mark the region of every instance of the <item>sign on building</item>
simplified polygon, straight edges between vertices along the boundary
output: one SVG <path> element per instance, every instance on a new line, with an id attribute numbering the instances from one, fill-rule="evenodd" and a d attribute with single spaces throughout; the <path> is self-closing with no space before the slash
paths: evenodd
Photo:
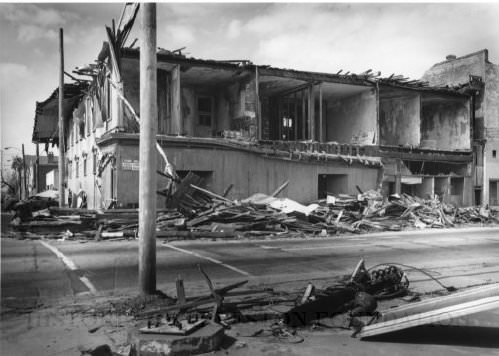
<path id="1" fill-rule="evenodd" d="M 139 160 L 135 160 L 123 159 L 122 162 L 122 169 L 124 170 L 139 171 Z"/>

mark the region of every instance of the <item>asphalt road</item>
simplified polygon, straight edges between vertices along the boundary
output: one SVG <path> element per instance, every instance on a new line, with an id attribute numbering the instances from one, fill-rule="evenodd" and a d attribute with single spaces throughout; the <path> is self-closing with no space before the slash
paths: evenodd
<path id="1" fill-rule="evenodd" d="M 249 279 L 251 284 L 296 282 L 304 284 L 309 281 L 328 279 L 351 273 L 360 258 L 365 258 L 367 266 L 390 262 L 398 262 L 426 269 L 445 284 L 461 287 L 499 281 L 499 228 L 448 230 L 432 230 L 397 234 L 393 233 L 316 239 L 261 240 L 247 241 L 208 241 L 164 243 L 158 239 L 157 246 L 157 288 L 167 292 L 173 292 L 175 280 L 179 274 L 183 277 L 188 293 L 200 288 L 206 290 L 203 278 L 195 266 L 200 263 L 218 286 L 240 280 Z M 1 243 L 1 287 L 2 301 L 20 298 L 54 298 L 72 296 L 82 293 L 112 294 L 137 290 L 138 241 L 113 241 L 89 242 L 45 240 L 18 240 L 2 238 Z M 409 271 L 409 278 L 419 291 L 435 290 L 440 288 L 427 277 L 415 271 Z"/>

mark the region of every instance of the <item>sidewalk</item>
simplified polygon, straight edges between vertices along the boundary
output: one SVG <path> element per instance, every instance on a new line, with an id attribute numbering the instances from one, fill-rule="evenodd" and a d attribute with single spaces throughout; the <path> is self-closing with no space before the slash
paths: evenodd
<path id="1" fill-rule="evenodd" d="M 470 355 L 499 355 L 499 340 L 497 334 L 499 323 L 499 309 L 486 315 L 475 315 L 469 322 L 471 326 L 478 320 L 487 327 L 483 328 L 461 326 L 457 327 L 444 326 L 424 327 L 369 341 L 352 338 L 352 331 L 335 328 L 320 328 L 313 330 L 309 327 L 297 330 L 297 334 L 305 340 L 301 343 L 292 344 L 271 336 L 249 337 L 257 331 L 268 328 L 272 321 L 234 324 L 230 330 L 226 330 L 226 338 L 222 349 L 210 354 L 219 356 L 226 355 L 245 356 L 262 355 L 269 356 L 364 355 L 374 356 L 399 355 L 418 356 L 422 354 L 436 356 L 463 354 Z M 53 356 L 57 355 L 80 356 L 80 349 L 92 349 L 103 344 L 108 344 L 117 355 L 127 350 L 127 333 L 136 323 L 129 317 L 108 317 L 104 320 L 81 312 L 106 299 L 100 298 L 97 302 L 87 298 L 70 308 L 63 306 L 39 310 L 31 314 L 2 316 L 1 336 L 2 342 L 1 351 L 2 355 L 17 356 Z M 340 326 L 345 325 L 345 317 L 341 315 L 334 318 L 323 320 L 324 324 Z M 398 301 L 382 302 L 382 310 Z M 92 333 L 88 330 L 97 329 Z"/>

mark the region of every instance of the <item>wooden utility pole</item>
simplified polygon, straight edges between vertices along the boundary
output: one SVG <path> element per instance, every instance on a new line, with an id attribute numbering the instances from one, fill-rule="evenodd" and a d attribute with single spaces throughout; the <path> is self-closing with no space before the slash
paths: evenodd
<path id="1" fill-rule="evenodd" d="M 143 3 L 141 10 L 141 21 L 140 34 L 142 43 L 140 47 L 140 132 L 139 155 L 140 166 L 139 177 L 139 280 L 140 290 L 143 295 L 150 295 L 156 292 L 156 172 L 156 162 L 157 158 L 155 148 L 157 128 L 157 65 L 156 42 L 156 3 Z"/>
<path id="2" fill-rule="evenodd" d="M 22 149 L 23 171 L 23 185 L 24 195 L 24 199 L 26 199 L 28 198 L 27 181 L 27 177 L 26 164 L 24 146 L 24 142 L 22 145 Z"/>
<path id="3" fill-rule="evenodd" d="M 58 134 L 59 140 L 59 149 L 58 172 L 59 182 L 58 180 L 59 203 L 59 207 L 63 207 L 65 204 L 64 177 L 65 177 L 65 156 L 64 149 L 65 151 L 64 122 L 63 108 L 64 90 L 64 60 L 63 37 L 63 30 L 64 29 L 60 28 L 60 37 L 59 35 L 60 43 L 59 42 L 60 57 L 59 89 L 58 111 L 59 115 L 59 130 Z"/>

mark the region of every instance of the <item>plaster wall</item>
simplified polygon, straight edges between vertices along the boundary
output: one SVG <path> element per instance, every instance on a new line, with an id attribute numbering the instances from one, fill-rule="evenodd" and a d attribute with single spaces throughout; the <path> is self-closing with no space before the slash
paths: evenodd
<path id="1" fill-rule="evenodd" d="M 431 197 L 434 193 L 434 177 L 422 177 L 422 184 L 415 185 L 414 192 L 415 190 L 415 195 L 422 198 L 427 198 Z"/>
<path id="2" fill-rule="evenodd" d="M 375 89 L 345 98 L 327 102 L 326 119 L 326 141 L 335 141 L 341 143 L 349 143 L 365 145 L 370 145 L 374 144 L 377 122 L 376 98 Z"/>
<path id="3" fill-rule="evenodd" d="M 436 64 L 426 71 L 421 79 L 424 81 L 428 81 L 430 85 L 434 86 L 451 85 L 455 85 L 469 82 L 469 74 L 478 76 L 485 77 L 485 68 L 484 64 L 487 60 L 488 56 L 486 49 L 466 56 L 460 57 L 455 60 L 444 61 Z"/>
<path id="4" fill-rule="evenodd" d="M 101 149 L 96 145 L 96 139 L 102 136 L 106 131 L 106 127 L 91 127 L 90 130 L 86 131 L 83 137 L 80 137 L 77 124 L 79 120 L 86 120 L 86 125 L 90 125 L 94 121 L 90 113 L 85 112 L 81 107 L 86 100 L 82 100 L 78 107 L 82 110 L 76 110 L 68 123 L 68 132 L 71 132 L 71 136 L 67 138 L 68 146 L 66 153 L 66 160 L 71 162 L 71 172 L 66 172 L 67 178 L 67 188 L 76 193 L 81 189 L 87 193 L 87 203 L 89 208 L 101 208 L 107 206 L 113 197 L 111 190 L 111 177 L 112 163 L 105 168 L 101 177 L 96 177 L 93 172 L 94 158 L 93 150 L 97 150 L 97 155 L 96 159 L 98 160 L 107 152 L 114 153 L 114 147 L 112 146 Z M 84 173 L 84 162 L 86 156 L 86 176 Z M 101 186 L 104 194 L 102 196 L 97 186 Z M 78 178 L 76 172 L 76 161 L 78 161 Z"/>
<path id="5" fill-rule="evenodd" d="M 499 132 L 499 66 L 488 61 L 488 50 L 483 50 L 452 60 L 436 64 L 425 73 L 422 79 L 428 81 L 432 85 L 453 85 L 467 83 L 469 79 L 470 74 L 482 77 L 484 84 L 484 90 L 477 96 L 475 104 L 475 116 L 476 120 L 483 120 L 486 140 L 484 148 L 483 182 L 478 182 L 483 188 L 483 204 L 489 204 L 489 181 L 492 179 L 499 179 L 499 160 L 492 158 L 492 150 L 498 150 Z"/>
<path id="6" fill-rule="evenodd" d="M 490 63 L 486 63 L 485 83 L 484 94 L 484 103 L 483 107 L 487 137 L 499 139 L 499 65 Z"/>
<path id="7" fill-rule="evenodd" d="M 380 98 L 380 116 L 379 120 L 380 138 L 380 144 L 396 146 L 400 145 L 407 146 L 419 146 L 421 137 L 420 132 L 420 96 L 416 94 L 414 95 L 408 94 L 404 96 L 395 98 Z"/>
<path id="8" fill-rule="evenodd" d="M 308 202 L 318 198 L 318 175 L 323 174 L 343 174 L 348 175 L 348 181 L 345 193 L 357 194 L 356 184 L 363 190 L 376 189 L 379 169 L 360 166 L 347 166 L 340 162 L 331 162 L 327 164 L 290 161 L 261 156 L 256 154 L 242 151 L 213 148 L 189 148 L 185 147 L 164 147 L 169 158 L 178 171 L 213 171 L 211 186 L 208 188 L 220 195 L 229 184 L 235 185 L 228 197 L 232 199 L 241 199 L 258 192 L 269 194 L 287 180 L 291 181 L 281 195 L 302 202 Z M 118 160 L 118 174 L 119 178 L 118 201 L 124 205 L 138 202 L 138 171 L 122 171 Z M 138 147 L 131 145 L 121 145 L 119 149 L 119 160 L 128 159 L 138 159 Z M 158 177 L 158 189 L 163 188 L 167 180 Z M 162 170 L 162 162 L 158 157 L 158 169 Z M 163 198 L 158 198 L 158 205 L 162 206 Z"/>
<path id="9" fill-rule="evenodd" d="M 124 94 L 136 113 L 140 116 L 140 82 L 139 61 L 134 59 L 124 58 L 123 57 L 121 65 L 121 73 L 122 77 Z M 157 79 L 158 117 L 158 133 L 168 133 L 171 125 L 171 116 L 169 112 L 167 112 L 167 92 L 168 72 L 162 70 L 158 70 Z M 126 129 L 126 120 L 123 120 Z M 116 118 L 113 122 L 117 122 Z"/>
<path id="10" fill-rule="evenodd" d="M 219 85 L 215 82 L 210 85 L 183 85 L 181 76 L 181 111 L 183 119 L 183 133 L 189 136 L 198 137 L 211 137 L 224 130 L 242 130 L 247 137 L 256 137 L 256 88 L 254 78 L 248 78 L 238 83 Z M 135 59 L 123 58 L 121 68 L 125 96 L 136 112 L 140 114 L 140 84 L 139 61 Z M 166 71 L 159 69 L 158 74 L 158 133 L 171 133 L 171 115 L 167 112 L 168 108 L 166 96 L 168 95 L 168 75 Z M 198 96 L 208 96 L 213 98 L 212 126 L 199 125 L 198 116 L 197 100 Z"/>
<path id="11" fill-rule="evenodd" d="M 435 149 L 449 150 L 460 149 L 471 149 L 469 109 L 469 105 L 467 101 L 458 102 L 446 101 L 427 103 L 423 101 L 421 117 L 421 141 L 431 141 Z"/>
<path id="12" fill-rule="evenodd" d="M 486 162 L 487 175 L 487 179 L 499 179 L 499 138 L 489 138 L 485 147 L 484 151 L 484 155 Z M 496 157 L 493 157 L 493 151 L 496 151 Z"/>

